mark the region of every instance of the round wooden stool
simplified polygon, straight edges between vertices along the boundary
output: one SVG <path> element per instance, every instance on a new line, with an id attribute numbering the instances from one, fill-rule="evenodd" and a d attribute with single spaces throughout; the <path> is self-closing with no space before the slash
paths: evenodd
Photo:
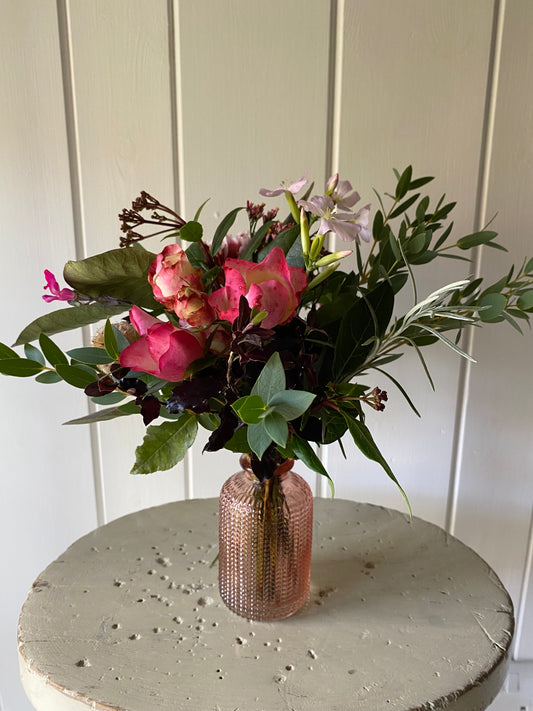
<path id="1" fill-rule="evenodd" d="M 38 711 L 80 711 L 88 709 L 111 711 L 425 711 L 433 710 L 480 711 L 491 703 L 505 679 L 514 623 L 510 597 L 494 572 L 471 550 L 433 524 L 388 509 L 342 500 L 316 500 L 311 594 L 307 605 L 295 616 L 279 623 L 253 623 L 231 613 L 220 600 L 217 584 L 217 499 L 178 502 L 144 510 L 111 522 L 77 541 L 37 579 L 22 610 L 19 627 L 19 654 L 23 684 L 30 701 Z"/>

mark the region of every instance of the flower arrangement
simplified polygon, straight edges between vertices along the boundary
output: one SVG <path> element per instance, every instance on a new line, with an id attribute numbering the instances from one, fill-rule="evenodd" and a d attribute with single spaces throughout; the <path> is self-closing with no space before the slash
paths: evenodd
<path id="1" fill-rule="evenodd" d="M 260 193 L 264 198 L 286 197 L 288 214 L 279 220 L 277 210 L 250 202 L 227 213 L 208 244 L 199 220 L 203 205 L 189 222 L 145 192 L 119 215 L 123 235 L 118 248 L 64 266 L 64 278 L 69 287 L 61 288 L 52 273 L 45 270 L 45 301 L 62 300 L 70 305 L 36 319 L 21 332 L 14 346 L 24 345 L 25 357 L 0 343 L 0 373 L 17 376 L 35 376 L 40 383 L 66 382 L 81 389 L 103 408 L 66 424 L 87 423 L 140 414 L 147 428 L 143 443 L 137 449 L 132 474 L 169 469 L 182 459 L 202 426 L 211 432 L 205 450 L 225 449 L 250 455 L 252 469 L 260 481 L 270 478 L 284 458 L 298 458 L 314 470 L 330 478 L 313 446 L 339 442 L 347 431 L 364 455 L 380 464 L 391 479 L 399 485 L 365 423 L 365 408 L 384 410 L 388 394 L 374 380 L 388 378 L 418 414 L 408 394 L 385 367 L 408 351 L 415 353 L 431 381 L 421 349 L 440 340 L 463 357 L 470 358 L 457 343 L 464 327 L 505 320 L 518 329 L 533 310 L 533 258 L 488 286 L 479 278 L 465 279 L 446 285 L 419 301 L 412 268 L 446 257 L 468 260 L 464 253 L 477 245 L 505 249 L 495 241 L 498 233 L 487 229 L 451 241 L 453 223 L 445 224 L 454 206 L 442 197 L 434 207 L 419 190 L 433 178 L 414 178 L 410 167 L 397 175 L 395 191 L 382 197 L 370 225 L 370 205 L 356 209 L 360 197 L 349 182 L 333 175 L 322 195 L 315 195 L 305 179 Z M 104 321 L 91 346 L 63 352 L 50 337 L 56 333 Z M 353 250 L 330 252 L 326 242 L 333 234 L 354 247 L 357 271 L 344 272 L 337 268 Z M 157 254 L 147 251 L 140 243 L 154 233 L 189 244 L 185 249 L 174 241 Z M 394 314 L 397 294 L 410 282 L 414 305 L 403 315 Z M 249 230 L 235 235 L 229 234 L 240 211 L 248 216 Z M 109 319 L 129 313 L 115 324 Z"/>

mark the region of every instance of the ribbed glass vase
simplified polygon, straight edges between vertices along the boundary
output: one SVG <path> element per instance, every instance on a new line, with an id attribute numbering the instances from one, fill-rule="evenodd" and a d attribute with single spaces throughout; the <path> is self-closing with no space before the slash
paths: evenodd
<path id="1" fill-rule="evenodd" d="M 311 490 L 303 478 L 291 470 L 294 460 L 287 460 L 275 470 L 273 477 L 261 483 L 251 470 L 248 457 L 242 456 L 240 462 L 243 469 L 225 482 L 220 495 L 219 520 L 219 585 L 221 596 L 228 608 L 245 618 L 261 621 L 280 620 L 296 613 L 307 602 L 309 591 L 313 518 L 313 499 Z"/>

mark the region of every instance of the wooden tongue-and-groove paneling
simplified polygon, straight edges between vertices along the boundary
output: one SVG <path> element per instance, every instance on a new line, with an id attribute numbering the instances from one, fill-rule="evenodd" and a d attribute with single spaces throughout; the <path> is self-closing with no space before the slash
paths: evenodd
<path id="1" fill-rule="evenodd" d="M 365 202 L 377 203 L 371 188 L 386 191 L 393 187 L 392 169 L 412 163 L 416 173 L 436 175 L 430 194 L 456 200 L 456 234 L 466 234 L 498 211 L 497 226 L 511 254 L 484 250 L 482 265 L 492 276 L 532 251 L 529 210 L 532 170 L 532 7 L 528 0 L 503 1 L 367 0 L 273 1 L 155 0 L 148 5 L 140 0 L 0 0 L 2 11 L 0 136 L 3 272 L 1 341 L 13 342 L 20 326 L 51 307 L 41 302 L 42 270 L 50 267 L 59 277 L 63 262 L 116 246 L 119 235 L 117 215 L 143 188 L 178 207 L 187 219 L 209 197 L 203 215 L 207 234 L 233 206 L 260 199 L 258 189 L 306 174 L 320 189 L 333 169 L 352 181 Z M 427 359 L 437 387 L 433 394 L 416 358 L 404 358 L 394 369 L 423 415 L 419 421 L 392 384 L 381 378 L 375 382 L 389 391 L 387 411 L 368 415 L 375 436 L 410 497 L 415 514 L 440 524 L 449 523 L 453 531 L 487 558 L 509 588 L 519 609 L 519 657 L 533 658 L 533 589 L 529 583 L 532 465 L 529 438 L 533 418 L 529 369 L 533 347 L 530 332 L 521 338 L 505 325 L 476 331 L 473 351 L 479 363 L 465 372 L 456 356 L 442 347 L 431 350 Z M 75 537 L 100 522 L 142 507 L 181 497 L 216 495 L 224 478 L 236 469 L 238 459 L 230 453 L 202 454 L 203 435 L 185 462 L 172 471 L 134 479 L 128 473 L 144 428 L 132 418 L 88 428 L 61 428 L 59 423 L 88 409 L 79 393 L 63 385 L 37 387 L 30 381 L 2 380 L 2 449 L 6 487 L 1 499 L 3 540 L 18 540 L 7 562 L 16 582 L 2 611 L 0 692 L 7 711 L 28 709 L 16 681 L 13 635 L 17 611 L 34 574 Z M 334 446 L 324 453 L 340 496 L 403 508 L 402 498 L 382 471 L 347 444 L 347 461 Z M 417 274 L 420 296 L 474 269 L 464 263 L 442 262 Z M 64 347 L 80 345 L 79 335 L 60 338 Z"/>

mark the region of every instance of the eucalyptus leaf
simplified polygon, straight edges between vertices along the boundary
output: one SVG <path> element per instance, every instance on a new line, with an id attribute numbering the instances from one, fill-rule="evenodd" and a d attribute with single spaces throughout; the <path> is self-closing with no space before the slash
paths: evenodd
<path id="1" fill-rule="evenodd" d="M 54 384 L 62 381 L 62 378 L 54 371 L 43 371 L 35 377 L 36 382 L 43 384 Z"/>
<path id="2" fill-rule="evenodd" d="M 529 312 L 533 312 L 533 290 L 527 290 L 522 293 L 517 301 L 517 307 L 523 311 Z"/>
<path id="3" fill-rule="evenodd" d="M 78 348 L 72 349 L 67 352 L 67 355 L 71 358 L 82 363 L 95 365 L 112 363 L 115 359 L 113 357 L 109 356 L 105 349 L 94 347 L 88 347 L 84 348 Z"/>
<path id="4" fill-rule="evenodd" d="M 480 308 L 479 315 L 482 322 L 490 322 L 497 321 L 502 319 L 502 314 L 507 304 L 507 299 L 502 293 L 488 293 L 481 297 L 478 303 Z"/>
<path id="5" fill-rule="evenodd" d="M 301 416 L 309 407 L 315 398 L 315 395 L 306 391 L 292 390 L 286 390 L 275 393 L 268 403 L 269 407 L 272 407 L 276 413 L 282 416 L 285 420 L 289 421 Z"/>
<path id="6" fill-rule="evenodd" d="M 277 393 L 285 389 L 286 382 L 284 369 L 278 352 L 274 352 L 265 365 L 254 385 L 251 394 L 260 396 L 265 404 L 269 405 L 272 397 Z"/>
<path id="7" fill-rule="evenodd" d="M 39 349 L 34 346 L 30 344 L 25 344 L 24 351 L 26 356 L 29 360 L 33 360 L 40 363 L 44 366 L 45 364 L 45 359 L 43 355 Z"/>
<path id="8" fill-rule="evenodd" d="M 288 437 L 288 426 L 286 421 L 282 415 L 274 411 L 267 414 L 264 420 L 264 427 L 271 439 L 282 447 L 286 445 Z"/>
<path id="9" fill-rule="evenodd" d="M 246 424 L 256 424 L 260 422 L 261 417 L 265 411 L 265 404 L 262 398 L 258 395 L 252 395 L 242 397 L 232 404 L 232 408 L 241 420 Z"/>
<path id="10" fill-rule="evenodd" d="M 247 440 L 250 448 L 256 455 L 260 460 L 264 453 L 272 441 L 272 437 L 268 433 L 265 427 L 265 421 L 261 419 L 259 423 L 250 425 L 247 428 Z"/>
<path id="11" fill-rule="evenodd" d="M 134 474 L 146 474 L 170 469 L 183 459 L 187 451 L 195 441 L 198 425 L 194 414 L 187 412 L 174 421 L 166 421 L 159 425 L 152 425 L 148 427 L 143 442 L 136 450 L 136 461 L 130 473 Z"/>

